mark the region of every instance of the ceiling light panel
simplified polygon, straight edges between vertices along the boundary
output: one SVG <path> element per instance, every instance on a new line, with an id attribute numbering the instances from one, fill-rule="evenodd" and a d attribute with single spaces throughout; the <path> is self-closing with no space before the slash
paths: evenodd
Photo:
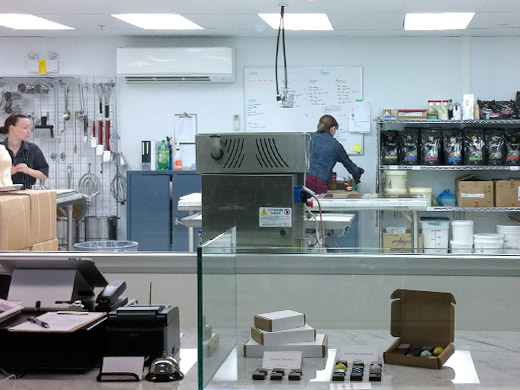
<path id="1" fill-rule="evenodd" d="M 455 30 L 466 29 L 473 18 L 475 14 L 472 12 L 455 12 L 453 13 L 446 12 L 442 13 L 409 13 L 405 14 L 404 30 Z"/>
<path id="2" fill-rule="evenodd" d="M 29 14 L 0 14 L 0 25 L 5 27 L 17 30 L 74 30 L 74 28 L 58 23 L 36 16 Z"/>
<path id="3" fill-rule="evenodd" d="M 111 16 L 130 24 L 134 25 L 143 29 L 152 30 L 196 30 L 204 28 L 178 14 L 172 14 L 163 13 L 159 14 L 112 14 Z"/>
<path id="4" fill-rule="evenodd" d="M 314 31 L 333 30 L 333 27 L 327 15 L 322 13 L 297 13 L 299 14 L 284 13 L 284 28 L 287 30 L 310 30 Z M 257 14 L 262 19 L 273 29 L 278 29 L 280 21 L 280 14 L 267 13 Z"/>

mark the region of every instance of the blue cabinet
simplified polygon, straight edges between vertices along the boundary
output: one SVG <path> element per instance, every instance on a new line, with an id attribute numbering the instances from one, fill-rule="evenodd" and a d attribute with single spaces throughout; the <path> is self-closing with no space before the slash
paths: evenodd
<path id="1" fill-rule="evenodd" d="M 182 196 L 192 193 L 201 191 L 201 177 L 193 171 L 128 171 L 127 176 L 127 239 L 139 242 L 139 251 L 188 251 L 188 228 L 174 222 L 186 216 L 187 212 L 177 210 L 178 199 Z M 194 247 L 196 247 L 199 231 L 194 232 Z"/>

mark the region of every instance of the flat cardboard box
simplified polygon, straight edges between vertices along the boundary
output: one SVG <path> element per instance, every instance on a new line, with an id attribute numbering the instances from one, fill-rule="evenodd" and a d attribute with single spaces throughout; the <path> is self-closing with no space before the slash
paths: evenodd
<path id="1" fill-rule="evenodd" d="M 423 120 L 427 118 L 427 110 L 423 109 L 399 109 L 396 113 L 396 119 L 399 120 Z"/>
<path id="2" fill-rule="evenodd" d="M 510 179 L 512 180 L 496 180 L 494 184 L 495 188 L 495 207 L 520 207 L 520 180 Z"/>
<path id="3" fill-rule="evenodd" d="M 303 327 L 306 323 L 304 314 L 291 310 L 283 310 L 279 311 L 255 315 L 254 320 L 254 327 L 270 332 L 274 332 L 289 329 Z"/>
<path id="4" fill-rule="evenodd" d="M 456 181 L 456 185 L 457 207 L 494 207 L 494 182 L 491 180 L 470 175 L 460 177 Z"/>
<path id="5" fill-rule="evenodd" d="M 249 358 L 262 358 L 265 351 L 301 351 L 304 358 L 322 358 L 326 356 L 327 352 L 328 337 L 324 334 L 317 334 L 315 340 L 310 342 L 290 343 L 282 344 L 271 346 L 264 346 L 251 339 L 244 345 L 244 357 Z"/>
<path id="6" fill-rule="evenodd" d="M 383 353 L 384 363 L 391 364 L 429 368 L 440 369 L 456 349 L 452 343 L 454 339 L 454 309 L 455 299 L 451 293 L 444 293 L 414 290 L 398 289 L 393 292 L 391 296 L 393 300 L 391 304 L 391 335 L 399 338 Z M 403 355 L 395 353 L 397 346 L 403 343 L 423 346 L 444 347 L 443 353 L 434 358 L 429 358 Z"/>
<path id="7" fill-rule="evenodd" d="M 33 244 L 53 239 L 57 237 L 56 220 L 57 222 L 56 207 L 56 191 L 48 190 L 24 190 L 11 192 L 10 194 L 26 196 L 30 199 L 31 215 L 31 243 Z"/>
<path id="8" fill-rule="evenodd" d="M 273 332 L 269 332 L 255 327 L 251 327 L 251 338 L 258 343 L 265 346 L 269 346 L 288 343 L 301 342 L 314 341 L 316 337 L 316 330 L 307 324 L 302 327 Z"/>
<path id="9" fill-rule="evenodd" d="M 28 248 L 32 245 L 30 230 L 30 201 L 28 197 L 13 195 L 0 196 L 0 250 L 20 250 L 24 248 Z"/>
<path id="10" fill-rule="evenodd" d="M 53 239 L 37 243 L 32 245 L 30 248 L 31 251 L 47 251 L 45 252 L 54 251 L 58 251 L 58 239 L 56 238 L 54 239 Z"/>
<path id="11" fill-rule="evenodd" d="M 412 240 L 411 233 L 407 232 L 408 233 L 382 233 L 382 253 L 409 253 L 413 252 L 411 245 Z M 422 251 L 423 245 L 422 239 L 422 235 L 419 235 L 418 249 Z"/>

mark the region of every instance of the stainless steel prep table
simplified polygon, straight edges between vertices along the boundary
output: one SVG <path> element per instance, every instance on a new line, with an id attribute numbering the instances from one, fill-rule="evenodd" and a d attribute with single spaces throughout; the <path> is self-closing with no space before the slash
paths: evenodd
<path id="1" fill-rule="evenodd" d="M 86 204 L 86 196 L 73 190 L 56 190 L 56 204 L 57 208 L 64 208 L 66 216 L 67 222 L 67 250 L 72 252 L 73 248 L 73 244 L 72 240 L 73 236 L 72 232 L 73 226 L 73 206 L 76 204 Z"/>

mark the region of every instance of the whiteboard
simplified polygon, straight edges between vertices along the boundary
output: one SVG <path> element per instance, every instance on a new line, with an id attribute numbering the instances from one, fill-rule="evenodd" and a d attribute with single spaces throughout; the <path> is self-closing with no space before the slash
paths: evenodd
<path id="1" fill-rule="evenodd" d="M 289 67 L 287 71 L 288 90 L 294 94 L 294 103 L 293 108 L 281 108 L 276 99 L 276 85 L 274 68 L 244 68 L 244 75 L 246 131 L 276 132 L 283 131 L 295 131 L 304 132 L 315 131 L 320 117 L 325 114 L 333 115 L 340 124 L 340 129 L 344 129 L 348 124 L 348 111 L 347 106 L 362 98 L 362 66 L 324 66 L 322 67 Z M 283 68 L 278 68 L 278 75 L 280 92 L 285 85 Z"/>

